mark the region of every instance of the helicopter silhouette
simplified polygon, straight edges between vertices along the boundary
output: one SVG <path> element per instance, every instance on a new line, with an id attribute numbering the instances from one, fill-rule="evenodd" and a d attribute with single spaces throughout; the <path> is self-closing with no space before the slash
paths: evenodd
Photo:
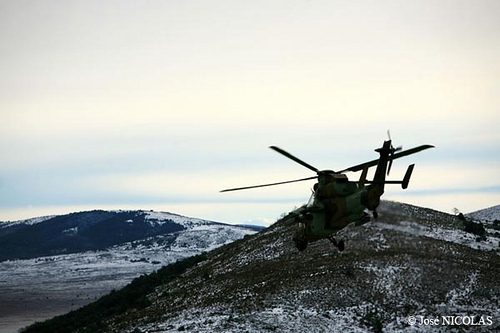
<path id="1" fill-rule="evenodd" d="M 293 240 L 298 250 L 303 252 L 309 243 L 326 238 L 342 252 L 345 247 L 344 239 L 337 241 L 334 237 L 335 233 L 352 223 L 359 226 L 371 221 L 371 217 L 365 210 L 371 211 L 374 219 L 378 218 L 377 208 L 380 203 L 380 198 L 384 193 L 384 184 L 400 184 L 403 189 L 407 189 L 415 164 L 409 165 L 402 180 L 386 180 L 386 174 L 389 175 L 394 160 L 406 156 L 434 147 L 430 145 L 422 145 L 402 152 L 402 147 L 394 148 L 388 131 L 389 140 L 384 141 L 382 147 L 374 150 L 380 154 L 378 159 L 362 163 L 339 171 L 327 170 L 320 170 L 276 146 L 268 147 L 301 165 L 315 172 L 316 176 L 280 182 L 234 188 L 226 189 L 220 192 L 227 192 L 279 185 L 316 179 L 318 183 L 314 183 L 313 192 L 308 203 L 290 212 L 287 216 L 297 225 Z M 359 180 L 355 182 L 349 180 L 345 173 L 362 171 Z M 374 177 L 371 181 L 366 179 L 369 168 L 376 166 Z"/>

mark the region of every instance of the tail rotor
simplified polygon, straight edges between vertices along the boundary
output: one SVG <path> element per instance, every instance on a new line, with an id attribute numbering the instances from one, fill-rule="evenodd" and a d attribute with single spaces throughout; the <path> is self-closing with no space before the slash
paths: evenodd
<path id="1" fill-rule="evenodd" d="M 404 148 L 401 146 L 399 146 L 395 148 L 394 147 L 392 144 L 392 138 L 391 140 L 390 130 L 387 131 L 387 132 L 390 143 L 390 147 L 389 162 L 387 173 L 387 175 L 389 175 L 392 165 L 395 153 L 402 150 Z"/>

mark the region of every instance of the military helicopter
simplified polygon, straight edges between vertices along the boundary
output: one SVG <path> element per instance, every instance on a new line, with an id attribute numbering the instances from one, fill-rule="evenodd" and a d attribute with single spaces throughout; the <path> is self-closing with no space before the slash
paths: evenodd
<path id="1" fill-rule="evenodd" d="M 375 150 L 381 156 L 377 159 L 347 168 L 340 171 L 326 170 L 320 170 L 276 146 L 268 147 L 301 165 L 315 172 L 316 176 L 280 182 L 226 189 L 220 192 L 227 192 L 279 185 L 317 179 L 317 183 L 313 186 L 313 192 L 308 203 L 292 211 L 288 215 L 297 226 L 293 239 L 298 250 L 303 252 L 309 243 L 325 238 L 329 240 L 342 252 L 345 247 L 344 239 L 337 241 L 334 237 L 335 233 L 352 223 L 359 226 L 371 221 L 370 215 L 365 210 L 371 211 L 374 219 L 378 218 L 377 208 L 380 202 L 380 198 L 383 194 L 385 184 L 400 184 L 403 189 L 407 189 L 415 164 L 409 165 L 403 179 L 399 181 L 386 180 L 386 174 L 389 175 L 394 160 L 406 156 L 434 147 L 430 145 L 422 145 L 402 152 L 402 147 L 394 148 L 389 134 L 389 140 L 383 142 L 383 146 Z M 362 171 L 358 182 L 350 181 L 344 173 Z M 369 168 L 376 166 L 374 177 L 371 181 L 366 179 Z"/>

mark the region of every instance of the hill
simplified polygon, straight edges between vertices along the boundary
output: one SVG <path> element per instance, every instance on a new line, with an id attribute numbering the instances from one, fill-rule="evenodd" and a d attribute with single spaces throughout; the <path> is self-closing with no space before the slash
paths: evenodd
<path id="1" fill-rule="evenodd" d="M 380 207 L 378 220 L 359 227 L 347 227 L 338 236 L 346 239 L 346 251 L 340 253 L 327 241 L 319 241 L 310 245 L 306 251 L 298 252 L 291 241 L 293 226 L 285 219 L 258 233 L 214 250 L 202 256 L 167 266 L 153 275 L 142 277 L 123 289 L 77 311 L 30 328 L 26 332 L 212 332 L 337 332 L 343 330 L 363 332 L 431 331 L 437 329 L 453 328 L 465 331 L 491 330 L 500 329 L 500 287 L 497 282 L 500 273 L 499 234 L 489 229 L 483 239 L 465 231 L 463 222 L 455 216 L 420 207 L 385 201 Z"/>
<path id="2" fill-rule="evenodd" d="M 0 261 L 19 259 L 26 259 L 64 254 L 101 250 L 129 242 L 148 239 L 149 243 L 158 242 L 165 248 L 179 241 L 178 237 L 192 230 L 206 230 L 212 228 L 216 230 L 225 224 L 193 218 L 170 213 L 149 211 L 111 211 L 93 210 L 95 211 L 79 212 L 65 215 L 44 217 L 8 223 L 0 221 Z M 249 227 L 231 227 L 231 230 L 255 230 Z"/>
<path id="3" fill-rule="evenodd" d="M 492 222 L 495 221 L 500 221 L 500 205 L 496 205 L 488 208 L 483 209 L 473 212 L 466 214 L 466 216 L 477 220 L 484 221 Z"/>
<path id="4" fill-rule="evenodd" d="M 154 272 L 160 267 L 213 249 L 256 232 L 253 228 L 243 227 L 219 223 L 162 212 L 144 211 L 87 211 L 58 216 L 51 216 L 0 224 L 0 277 L 0 332 L 12 332 L 17 328 L 73 310 L 89 303 L 112 290 L 121 288 L 143 274 Z"/>

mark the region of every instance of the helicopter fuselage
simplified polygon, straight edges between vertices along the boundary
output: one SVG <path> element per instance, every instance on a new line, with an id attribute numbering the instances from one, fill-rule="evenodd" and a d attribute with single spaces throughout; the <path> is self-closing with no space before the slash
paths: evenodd
<path id="1" fill-rule="evenodd" d="M 303 234 L 306 238 L 307 242 L 311 242 L 328 237 L 333 233 L 344 228 L 352 222 L 357 222 L 358 226 L 363 221 L 369 221 L 365 212 L 368 193 L 367 189 L 358 187 L 355 183 L 348 182 L 346 178 L 343 182 L 333 181 L 323 186 L 315 186 L 316 190 L 312 195 L 309 203 L 291 212 L 291 216 L 297 224 L 299 224 L 298 232 Z"/>

